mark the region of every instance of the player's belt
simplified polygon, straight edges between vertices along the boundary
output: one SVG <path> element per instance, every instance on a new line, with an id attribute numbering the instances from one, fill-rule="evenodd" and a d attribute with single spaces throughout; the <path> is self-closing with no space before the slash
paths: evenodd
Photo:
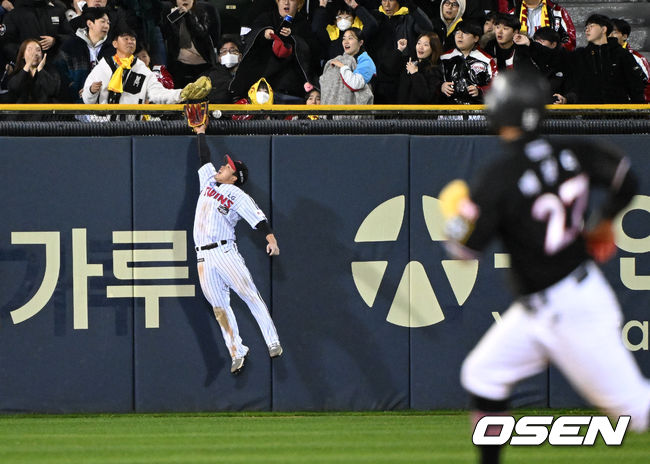
<path id="1" fill-rule="evenodd" d="M 212 243 L 204 246 L 199 246 L 195 247 L 196 252 L 197 251 L 202 251 L 212 249 L 217 247 L 223 245 L 227 244 L 227 240 L 220 240 L 222 241 Z"/>
<path id="2" fill-rule="evenodd" d="M 542 306 L 546 305 L 548 301 L 548 297 L 547 293 L 553 286 L 537 292 L 530 295 L 522 296 L 519 300 L 526 309 L 532 312 L 537 311 Z M 576 283 L 581 283 L 588 277 L 589 271 L 588 267 L 586 263 L 582 263 L 564 278 L 569 278 L 575 280 Z"/>

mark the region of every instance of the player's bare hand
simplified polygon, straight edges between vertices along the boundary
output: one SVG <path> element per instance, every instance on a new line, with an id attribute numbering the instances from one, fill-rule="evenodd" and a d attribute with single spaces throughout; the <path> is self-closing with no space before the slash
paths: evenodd
<path id="1" fill-rule="evenodd" d="M 453 82 L 444 82 L 441 87 L 441 90 L 443 94 L 449 97 L 454 94 L 454 86 Z"/>
<path id="2" fill-rule="evenodd" d="M 474 85 L 471 85 L 467 87 L 467 89 L 470 96 L 477 97 L 479 94 L 479 90 L 478 86 Z"/>
<path id="3" fill-rule="evenodd" d="M 90 91 L 93 95 L 94 94 L 101 90 L 102 85 L 102 81 L 95 81 L 97 82 L 93 82 L 90 87 Z"/>

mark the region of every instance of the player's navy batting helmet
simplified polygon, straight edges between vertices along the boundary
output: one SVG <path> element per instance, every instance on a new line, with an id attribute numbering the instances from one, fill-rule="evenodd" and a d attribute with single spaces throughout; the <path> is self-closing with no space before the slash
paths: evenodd
<path id="1" fill-rule="evenodd" d="M 237 160 L 233 160 L 230 156 L 226 154 L 225 157 L 225 162 L 233 169 L 234 175 L 238 178 L 234 185 L 240 186 L 244 185 L 248 179 L 248 170 L 246 165 L 241 161 Z"/>
<path id="2" fill-rule="evenodd" d="M 500 73 L 492 82 L 491 87 L 485 97 L 486 113 L 490 124 L 496 129 L 506 126 L 518 127 L 527 132 L 535 132 L 543 118 L 545 107 L 550 95 L 550 86 L 544 77 L 531 71 L 510 70 Z"/>

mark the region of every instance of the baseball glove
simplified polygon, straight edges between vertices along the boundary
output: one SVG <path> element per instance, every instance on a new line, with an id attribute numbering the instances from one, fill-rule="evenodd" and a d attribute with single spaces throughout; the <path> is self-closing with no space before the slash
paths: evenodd
<path id="1" fill-rule="evenodd" d="M 195 81 L 186 85 L 181 92 L 181 101 L 194 102 L 202 101 L 206 99 L 212 88 L 211 80 L 206 76 L 201 76 Z"/>
<path id="2" fill-rule="evenodd" d="M 457 179 L 452 181 L 445 186 L 438 195 L 441 211 L 445 221 L 444 232 L 448 239 L 461 243 L 465 242 L 473 229 L 476 220 L 478 216 L 478 207 L 471 201 L 469 187 L 465 181 Z"/>
<path id="3" fill-rule="evenodd" d="M 448 183 L 441 191 L 439 195 L 440 205 L 443 216 L 447 219 L 457 216 L 460 212 L 460 206 L 463 201 L 469 200 L 469 187 L 465 181 L 457 179 Z"/>
<path id="4" fill-rule="evenodd" d="M 599 263 L 604 263 L 613 257 L 616 253 L 615 237 L 611 220 L 601 220 L 594 228 L 584 233 L 588 253 Z"/>
<path id="5" fill-rule="evenodd" d="M 208 102 L 203 102 L 199 103 L 188 103 L 184 105 L 184 113 L 186 117 L 188 125 L 193 128 L 206 124 L 208 117 Z"/>

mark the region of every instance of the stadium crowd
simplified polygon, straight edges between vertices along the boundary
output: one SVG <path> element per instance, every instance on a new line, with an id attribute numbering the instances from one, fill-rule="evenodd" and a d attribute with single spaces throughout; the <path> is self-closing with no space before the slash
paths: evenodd
<path id="1" fill-rule="evenodd" d="M 644 56 L 627 46 L 632 27 L 626 20 L 592 14 L 583 25 L 587 44 L 576 48 L 576 28 L 566 9 L 550 0 L 258 0 L 238 3 L 240 11 L 225 10 L 221 16 L 216 2 L 208 0 L 0 0 L 0 103 L 124 103 L 171 102 L 171 89 L 180 89 L 204 75 L 212 79 L 211 103 L 316 104 L 475 104 L 483 102 L 483 96 L 497 72 L 511 68 L 533 68 L 552 83 L 548 103 L 650 103 L 650 66 Z"/>

